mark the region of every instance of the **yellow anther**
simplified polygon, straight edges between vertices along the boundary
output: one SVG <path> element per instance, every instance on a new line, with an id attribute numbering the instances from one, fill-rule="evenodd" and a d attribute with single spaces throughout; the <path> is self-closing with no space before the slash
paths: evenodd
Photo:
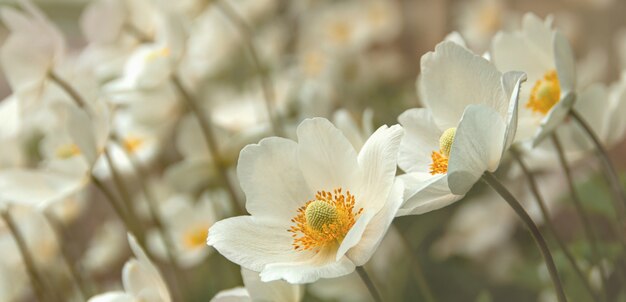
<path id="1" fill-rule="evenodd" d="M 209 226 L 203 224 L 199 225 L 196 225 L 189 228 L 185 231 L 183 239 L 185 247 L 193 249 L 206 246 L 207 239 Z"/>
<path id="2" fill-rule="evenodd" d="M 452 143 L 453 143 L 456 132 L 456 128 L 448 128 L 448 129 L 444 131 L 439 140 L 440 150 L 441 154 L 445 156 L 445 157 L 449 157 L 451 149 Z"/>
<path id="3" fill-rule="evenodd" d="M 56 149 L 56 156 L 62 159 L 67 159 L 80 154 L 81 153 L 79 147 L 75 144 L 71 143 L 69 144 L 63 145 Z"/>

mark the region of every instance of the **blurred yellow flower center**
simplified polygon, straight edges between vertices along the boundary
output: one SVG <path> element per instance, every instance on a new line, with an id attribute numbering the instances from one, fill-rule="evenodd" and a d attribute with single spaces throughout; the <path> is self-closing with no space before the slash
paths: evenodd
<path id="1" fill-rule="evenodd" d="M 440 149 L 439 152 L 435 151 L 432 152 L 431 155 L 432 162 L 430 166 L 430 171 L 431 175 L 447 173 L 448 165 L 448 160 L 450 153 L 451 147 L 455 137 L 456 132 L 456 128 L 449 128 L 443 132 L 439 140 Z"/>
<path id="2" fill-rule="evenodd" d="M 184 246 L 190 249 L 194 249 L 205 246 L 207 241 L 209 225 L 201 224 L 200 225 L 196 225 L 189 228 L 185 231 L 184 235 Z"/>
<path id="3" fill-rule="evenodd" d="M 318 191 L 315 196 L 315 199 L 309 201 L 297 210 L 297 214 L 291 221 L 295 224 L 288 231 L 292 233 L 294 249 L 298 251 L 309 250 L 318 250 L 329 244 L 340 244 L 343 239 L 354 224 L 357 218 L 362 213 L 362 208 L 356 211 L 354 210 L 355 200 L 354 196 L 348 191 L 342 194 L 342 188 L 333 190 L 333 193 L 325 191 Z"/>
<path id="4" fill-rule="evenodd" d="M 158 58 L 161 57 L 168 57 L 170 54 L 170 49 L 167 47 L 163 47 L 149 53 L 146 57 L 146 61 L 153 61 Z"/>
<path id="5" fill-rule="evenodd" d="M 144 142 L 141 138 L 134 136 L 129 136 L 124 139 L 122 143 L 124 148 L 130 153 L 134 153 L 142 146 Z"/>
<path id="6" fill-rule="evenodd" d="M 59 147 L 56 151 L 56 156 L 62 159 L 67 159 L 81 154 L 79 147 L 75 144 L 73 143 L 69 143 L 71 144 L 66 144 Z"/>
<path id="7" fill-rule="evenodd" d="M 541 79 L 536 82 L 532 89 L 530 98 L 526 106 L 528 108 L 534 112 L 544 115 L 548 113 L 551 109 L 560 99 L 560 86 L 556 70 L 549 70 Z"/>
<path id="8" fill-rule="evenodd" d="M 331 39 L 335 42 L 339 43 L 343 43 L 347 42 L 351 33 L 351 29 L 349 24 L 346 22 L 341 21 L 331 25 L 330 29 L 330 33 Z"/>

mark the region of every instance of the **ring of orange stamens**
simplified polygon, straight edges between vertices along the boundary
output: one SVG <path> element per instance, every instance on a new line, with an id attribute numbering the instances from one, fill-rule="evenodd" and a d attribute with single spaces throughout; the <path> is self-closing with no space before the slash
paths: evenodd
<path id="1" fill-rule="evenodd" d="M 342 194 L 342 188 L 334 189 L 333 193 L 325 191 L 318 191 L 315 196 L 315 199 L 309 201 L 303 206 L 298 209 L 295 217 L 291 220 L 294 224 L 288 231 L 292 233 L 293 241 L 292 246 L 296 251 L 313 250 L 318 251 L 322 248 L 330 244 L 340 244 L 343 239 L 355 223 L 357 218 L 361 213 L 363 209 L 354 210 L 355 202 L 355 197 L 348 191 Z"/>
<path id="2" fill-rule="evenodd" d="M 537 80 L 531 91 L 530 97 L 526 107 L 536 113 L 546 115 L 557 102 L 559 102 L 561 93 L 559 81 L 557 73 L 555 70 L 551 70 L 544 74 L 542 79 Z"/>

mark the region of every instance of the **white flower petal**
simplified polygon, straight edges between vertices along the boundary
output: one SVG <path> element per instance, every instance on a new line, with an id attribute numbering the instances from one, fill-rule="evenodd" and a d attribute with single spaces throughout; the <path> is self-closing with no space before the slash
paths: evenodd
<path id="1" fill-rule="evenodd" d="M 575 91 L 576 83 L 575 61 L 573 51 L 567 39 L 560 32 L 556 31 L 553 36 L 554 50 L 554 56 L 555 64 L 559 80 L 559 84 L 561 89 L 561 94 L 564 95 Z"/>
<path id="2" fill-rule="evenodd" d="M 290 283 L 295 284 L 311 283 L 321 278 L 333 278 L 349 274 L 355 269 L 355 264 L 345 256 L 338 261 L 335 258 L 335 248 L 332 247 L 323 249 L 317 253 L 298 261 L 294 261 L 268 264 L 264 268 L 260 274 L 262 281 L 266 282 L 283 279 Z"/>
<path id="3" fill-rule="evenodd" d="M 0 200 L 4 201 L 24 204 L 37 205 L 44 207 L 50 203 L 55 201 L 59 201 L 64 198 L 79 190 L 86 184 L 86 180 L 80 176 L 72 175 L 66 175 L 49 171 L 18 169 L 8 169 L 0 172 Z"/>
<path id="4" fill-rule="evenodd" d="M 396 173 L 398 150 L 404 131 L 400 125 L 396 125 L 389 127 L 385 125 L 376 130 L 365 143 L 358 156 L 360 183 L 356 196 L 356 208 L 363 208 L 373 212 L 374 215 L 384 206 L 394 181 Z"/>
<path id="5" fill-rule="evenodd" d="M 439 138 L 443 132 L 436 126 L 430 110 L 423 108 L 416 109 L 410 109 L 401 114 L 398 119 L 405 131 L 401 141 L 398 158 L 398 164 L 401 169 L 408 173 L 417 171 L 422 172 L 429 171 L 430 164 L 432 163 L 431 152 L 439 150 Z"/>
<path id="6" fill-rule="evenodd" d="M 539 145 L 544 139 L 553 133 L 556 129 L 565 119 L 568 115 L 570 110 L 574 104 L 576 99 L 575 93 L 568 93 L 550 110 L 546 116 L 542 121 L 538 131 L 534 136 L 532 146 L 535 147 Z"/>
<path id="7" fill-rule="evenodd" d="M 255 301 L 293 302 L 300 301 L 304 293 L 304 288 L 300 285 L 293 285 L 281 280 L 269 282 L 262 282 L 259 273 L 242 268 L 241 272 L 244 284 L 251 298 Z"/>
<path id="8" fill-rule="evenodd" d="M 513 143 L 518 125 L 518 110 L 519 106 L 518 102 L 521 83 L 526 80 L 526 73 L 516 71 L 512 71 L 504 74 L 502 78 L 502 85 L 506 95 L 508 96 L 509 102 L 509 107 L 506 120 L 507 129 L 505 139 L 505 151 Z"/>
<path id="9" fill-rule="evenodd" d="M 504 116 L 507 114 L 508 105 L 500 84 L 501 74 L 493 64 L 483 58 L 472 53 L 454 42 L 445 41 L 437 45 L 434 52 L 430 52 L 423 56 L 421 62 L 422 78 L 424 97 L 423 102 L 432 112 L 434 119 L 441 130 L 456 127 L 466 107 L 471 104 L 486 104 Z"/>
<path id="10" fill-rule="evenodd" d="M 347 256 L 356 266 L 361 266 L 368 262 L 376 250 L 383 239 L 403 201 L 403 193 L 404 187 L 401 180 L 396 180 L 388 197 L 385 207 L 380 211 L 370 220 L 356 245 L 347 251 Z"/>
<path id="11" fill-rule="evenodd" d="M 100 294 L 93 297 L 88 300 L 88 302 L 131 302 L 135 301 L 135 298 L 131 295 L 127 294 L 123 292 L 107 292 L 109 293 Z"/>
<path id="12" fill-rule="evenodd" d="M 224 290 L 220 291 L 217 295 L 212 298 L 210 302 L 251 302 L 253 301 L 250 296 L 246 288 L 242 287 L 237 287 L 232 289 Z"/>
<path id="13" fill-rule="evenodd" d="M 133 235 L 128 234 L 128 239 L 130 247 L 137 259 L 137 260 L 132 259 L 127 262 L 124 268 L 123 275 L 123 281 L 126 291 L 139 295 L 149 294 L 156 301 L 169 302 L 171 299 L 165 282 L 162 278 L 157 268 L 148 257 Z"/>
<path id="14" fill-rule="evenodd" d="M 347 188 L 352 188 L 358 171 L 357 156 L 356 152 L 353 147 L 343 134 L 327 120 L 322 118 L 314 118 L 303 121 L 297 128 L 298 144 L 298 160 L 300 168 L 309 187 L 313 191 L 323 190 L 330 191 L 338 187 Z"/>
<path id="15" fill-rule="evenodd" d="M 257 144 L 247 146 L 241 151 L 237 167 L 237 174 L 242 188 L 246 196 L 246 208 L 249 213 L 257 217 L 275 217 L 279 219 L 287 219 L 295 215 L 299 207 L 303 205 L 314 196 L 314 192 L 309 190 L 298 164 L 298 144 L 291 140 L 275 137 L 271 137 L 262 140 Z"/>
<path id="16" fill-rule="evenodd" d="M 452 144 L 448 166 L 448 184 L 451 192 L 456 195 L 462 195 L 466 194 L 482 175 L 485 171 L 489 171 L 493 172 L 498 166 L 503 152 L 506 127 L 502 118 L 496 111 L 484 105 L 469 105 L 457 129 L 453 144 Z"/>
<path id="17" fill-rule="evenodd" d="M 251 270 L 260 271 L 267 265 L 271 263 L 300 261 L 305 258 L 310 258 L 311 253 L 304 251 L 299 252 L 295 251 L 292 245 L 293 242 L 292 233 L 288 232 L 289 227 L 287 223 L 283 225 L 269 225 L 268 223 L 262 222 L 250 216 L 240 216 L 222 220 L 216 223 L 210 228 L 207 243 L 215 248 L 224 256 L 231 261 Z M 285 222 L 290 222 L 287 218 Z"/>
<path id="18" fill-rule="evenodd" d="M 405 187 L 404 196 L 405 201 L 395 216 L 418 215 L 442 208 L 455 202 L 464 197 L 464 195 L 456 195 L 451 193 L 448 184 L 447 174 L 441 174 L 433 176 L 428 173 L 410 173 L 397 177 L 403 181 Z"/>

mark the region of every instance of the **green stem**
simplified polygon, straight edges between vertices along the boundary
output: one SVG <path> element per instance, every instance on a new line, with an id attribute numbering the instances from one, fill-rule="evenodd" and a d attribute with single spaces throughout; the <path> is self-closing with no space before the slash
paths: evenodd
<path id="1" fill-rule="evenodd" d="M 76 266 L 72 264 L 72 258 L 69 253 L 65 238 L 67 238 L 62 223 L 56 218 L 52 212 L 44 211 L 44 217 L 46 218 L 50 225 L 60 250 L 61 257 L 68 269 L 70 277 L 78 290 L 83 301 L 86 301 L 91 295 L 90 291 L 84 279 L 84 275 L 80 272 Z"/>
<path id="2" fill-rule="evenodd" d="M 261 83 L 266 107 L 271 125 L 274 131 L 275 135 L 283 137 L 285 136 L 284 130 L 281 123 L 280 118 L 275 109 L 276 100 L 274 88 L 272 81 L 268 73 L 263 67 L 260 61 L 252 36 L 252 31 L 250 26 L 246 22 L 227 1 L 217 1 L 216 4 L 228 19 L 235 25 L 246 44 L 254 65 L 258 72 Z"/>
<path id="3" fill-rule="evenodd" d="M 420 291 L 426 302 L 435 302 L 436 300 L 432 291 L 424 275 L 418 258 L 413 251 L 409 241 L 406 237 L 398 228 L 394 226 L 396 230 L 400 235 L 402 243 L 408 255 L 409 255 L 412 266 L 412 272 L 418 287 Z"/>
<path id="4" fill-rule="evenodd" d="M 180 269 L 180 266 L 174 254 L 174 244 L 171 236 L 167 233 L 165 225 L 161 217 L 160 209 L 154 196 L 146 184 L 147 176 L 142 165 L 138 162 L 137 158 L 126 149 L 123 145 L 119 144 L 119 141 L 115 140 L 119 147 L 124 153 L 131 163 L 131 164 L 134 169 L 143 194 L 145 197 L 151 217 L 154 222 L 156 228 L 166 247 L 166 254 L 175 276 L 174 281 L 174 286 L 178 291 L 177 295 L 182 297 L 183 301 L 187 300 L 184 295 L 185 291 L 182 289 L 181 282 L 186 284 L 186 278 Z"/>
<path id="5" fill-rule="evenodd" d="M 597 152 L 596 153 L 603 165 L 605 173 L 610 185 L 612 193 L 615 199 L 614 206 L 622 224 L 622 231 L 626 230 L 626 193 L 623 186 L 622 186 L 617 172 L 606 150 L 600 140 L 590 126 L 578 112 L 572 109 L 569 114 L 577 122 L 592 141 Z M 621 200 L 623 204 L 619 204 Z"/>
<path id="6" fill-rule="evenodd" d="M 179 78 L 175 75 L 173 75 L 171 81 L 177 89 L 191 112 L 195 115 L 200 127 L 202 133 L 208 146 L 209 152 L 227 191 L 230 197 L 231 205 L 238 215 L 244 215 L 246 212 L 238 201 L 237 194 L 228 174 L 227 167 L 222 159 L 212 126 L 212 118 L 210 114 L 204 114 L 202 108 L 197 104 L 196 100 L 184 87 Z"/>
<path id="7" fill-rule="evenodd" d="M 362 280 L 368 289 L 374 301 L 378 302 L 382 302 L 382 300 L 381 296 L 374 283 L 366 271 L 363 266 L 358 266 L 357 265 L 356 270 Z"/>
<path id="8" fill-rule="evenodd" d="M 552 134 L 552 140 L 557 152 L 559 162 L 563 170 L 567 183 L 571 198 L 575 207 L 575 209 L 582 223 L 584 232 L 590 245 L 592 256 L 592 262 L 600 271 L 602 281 L 602 285 L 606 293 L 607 276 L 604 267 L 601 263 L 601 259 L 598 247 L 597 239 L 591 225 L 590 219 L 582 204 L 579 194 L 577 192 L 573 178 L 572 172 L 567 162 L 566 156 L 562 145 L 556 134 Z"/>
<path id="9" fill-rule="evenodd" d="M 522 170 L 527 179 L 528 183 L 542 214 L 545 224 L 565 256 L 576 274 L 583 284 L 585 288 L 596 302 L 602 301 L 601 300 L 591 286 L 588 279 L 580 268 L 573 255 L 563 240 L 559 235 L 553 223 L 547 206 L 539 190 L 537 182 L 534 175 L 525 164 L 521 156 L 517 150 L 512 149 L 513 156 Z"/>
<path id="10" fill-rule="evenodd" d="M 543 257 L 554 285 L 556 294 L 559 302 L 566 302 L 567 300 L 553 258 L 545 241 L 538 228 L 532 219 L 517 200 L 497 179 L 494 175 L 489 172 L 485 172 L 482 177 L 482 180 L 495 190 L 509 205 L 516 213 L 525 224 L 533 237 Z"/>
<path id="11" fill-rule="evenodd" d="M 23 237 L 10 213 L 8 208 L 4 208 L 0 211 L 0 215 L 5 222 L 9 231 L 15 242 L 22 257 L 28 275 L 33 286 L 34 292 L 38 300 L 43 302 L 47 300 L 44 290 L 44 283 L 36 268 L 34 260 Z"/>

